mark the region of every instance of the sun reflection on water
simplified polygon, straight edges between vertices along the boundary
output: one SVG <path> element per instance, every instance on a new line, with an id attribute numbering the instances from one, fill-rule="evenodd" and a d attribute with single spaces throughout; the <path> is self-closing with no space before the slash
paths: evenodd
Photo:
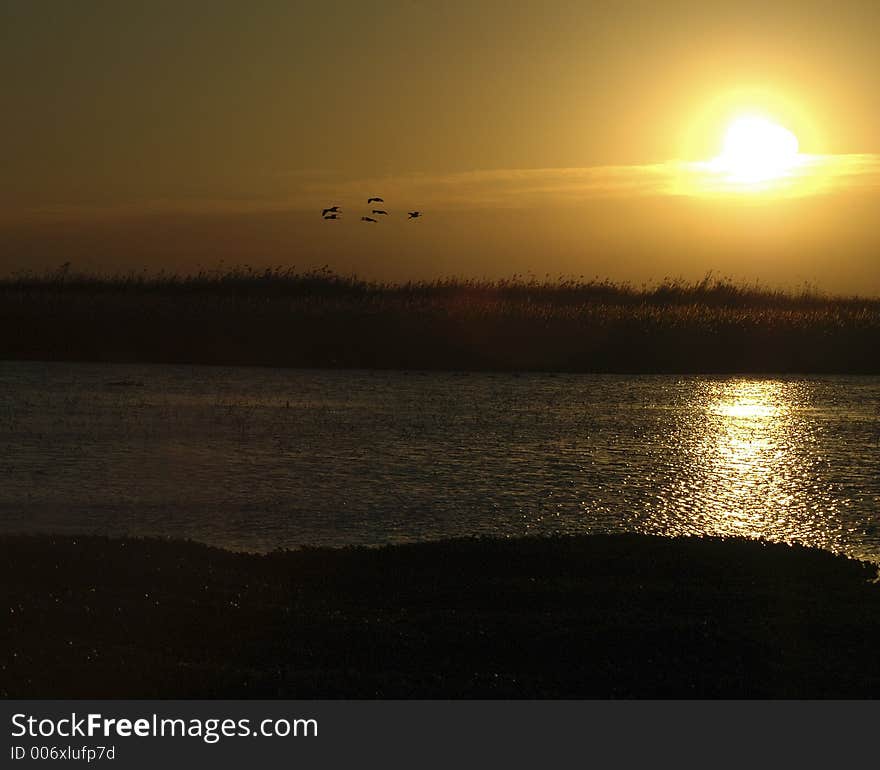
<path id="1" fill-rule="evenodd" d="M 836 502 L 814 486 L 810 465 L 822 460 L 816 450 L 819 439 L 814 422 L 803 419 L 803 413 L 809 409 L 809 392 L 792 382 L 735 380 L 711 383 L 705 395 L 703 418 L 698 428 L 693 454 L 695 484 L 704 509 L 702 527 L 711 534 L 762 537 L 775 540 L 799 540 L 834 548 L 839 535 L 835 526 Z"/>

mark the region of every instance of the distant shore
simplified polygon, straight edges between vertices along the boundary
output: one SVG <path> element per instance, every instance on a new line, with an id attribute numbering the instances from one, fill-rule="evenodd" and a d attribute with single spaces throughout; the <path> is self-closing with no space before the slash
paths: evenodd
<path id="1" fill-rule="evenodd" d="M 874 582 L 877 567 L 814 549 L 738 539 L 660 538 L 635 534 L 506 540 L 468 539 L 370 549 L 314 549 L 258 555 L 237 554 L 183 541 L 9 535 L 0 537 L 0 588 L 6 617 L 0 631 L 0 695 L 9 698 L 448 698 L 865 698 L 880 695 L 880 585 Z"/>
<path id="2" fill-rule="evenodd" d="M 514 278 L 500 281 L 453 279 L 400 285 L 369 282 L 323 270 L 304 273 L 281 269 L 258 271 L 243 269 L 187 276 L 155 275 L 100 276 L 75 274 L 66 267 L 42 276 L 21 275 L 0 280 L 0 359 L 142 363 L 253 365 L 282 367 L 617 373 L 797 373 L 880 374 L 880 298 L 828 296 L 811 289 L 788 292 L 712 279 L 690 283 L 673 280 L 639 288 L 599 280 Z"/>

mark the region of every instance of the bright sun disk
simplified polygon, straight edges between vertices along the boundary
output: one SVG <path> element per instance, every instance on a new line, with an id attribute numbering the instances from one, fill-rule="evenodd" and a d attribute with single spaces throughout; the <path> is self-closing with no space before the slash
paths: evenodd
<path id="1" fill-rule="evenodd" d="M 762 117 L 746 116 L 732 121 L 725 134 L 722 152 L 710 162 L 711 170 L 724 174 L 728 181 L 749 185 L 785 178 L 799 163 L 799 144 L 796 136 L 786 128 Z"/>

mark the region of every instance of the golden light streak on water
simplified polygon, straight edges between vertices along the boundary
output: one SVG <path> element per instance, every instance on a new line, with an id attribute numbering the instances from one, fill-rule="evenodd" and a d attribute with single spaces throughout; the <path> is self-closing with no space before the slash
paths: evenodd
<path id="1" fill-rule="evenodd" d="M 781 519 L 791 497 L 780 489 L 779 480 L 785 477 L 793 460 L 787 448 L 791 402 L 780 383 L 740 381 L 722 384 L 708 403 L 704 438 L 701 444 L 707 486 L 714 478 L 719 482 L 717 489 L 721 498 L 713 510 L 714 526 L 709 529 L 718 534 L 758 537 L 772 537 L 775 533 L 773 524 L 765 514 L 768 505 L 777 506 Z M 756 505 L 758 495 L 764 499 L 764 505 Z"/>
<path id="2" fill-rule="evenodd" d="M 767 380 L 733 380 L 710 383 L 699 399 L 703 405 L 699 427 L 695 432 L 692 456 L 694 506 L 699 529 L 708 534 L 802 542 L 838 551 L 842 532 L 833 524 L 839 520 L 838 500 L 815 485 L 814 465 L 821 460 L 820 437 L 815 434 L 815 422 L 804 418 L 811 410 L 810 391 L 797 383 Z"/>

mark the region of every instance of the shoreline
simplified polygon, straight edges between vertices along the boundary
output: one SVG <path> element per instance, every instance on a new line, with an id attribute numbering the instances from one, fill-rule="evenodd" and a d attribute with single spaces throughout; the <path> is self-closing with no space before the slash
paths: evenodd
<path id="1" fill-rule="evenodd" d="M 667 370 L 653 369 L 619 369 L 597 370 L 584 369 L 506 368 L 409 367 L 392 365 L 384 366 L 349 366 L 331 362 L 312 364 L 261 362 L 235 362 L 194 360 L 174 360 L 133 358 L 29 357 L 4 357 L 0 354 L 0 363 L 15 364 L 76 364 L 100 366 L 164 366 L 193 368 L 278 370 L 353 373 L 395 373 L 415 375 L 486 375 L 499 374 L 517 377 L 533 375 L 551 377 L 561 375 L 596 377 L 692 377 L 770 379 L 831 378 L 875 378 L 880 376 L 880 369 L 866 368 L 862 370 L 830 371 L 755 369 L 733 369 L 721 368 L 708 370 L 696 369 Z"/>
<path id="2" fill-rule="evenodd" d="M 880 588 L 876 565 L 806 547 L 730 538 L 665 538 L 635 534 L 507 539 L 474 538 L 372 548 L 312 549 L 246 555 L 185 541 L 37 535 L 0 535 L 1 590 L 10 620 L 0 632 L 0 658 L 5 662 L 0 692 L 6 698 L 864 698 L 880 694 Z"/>

